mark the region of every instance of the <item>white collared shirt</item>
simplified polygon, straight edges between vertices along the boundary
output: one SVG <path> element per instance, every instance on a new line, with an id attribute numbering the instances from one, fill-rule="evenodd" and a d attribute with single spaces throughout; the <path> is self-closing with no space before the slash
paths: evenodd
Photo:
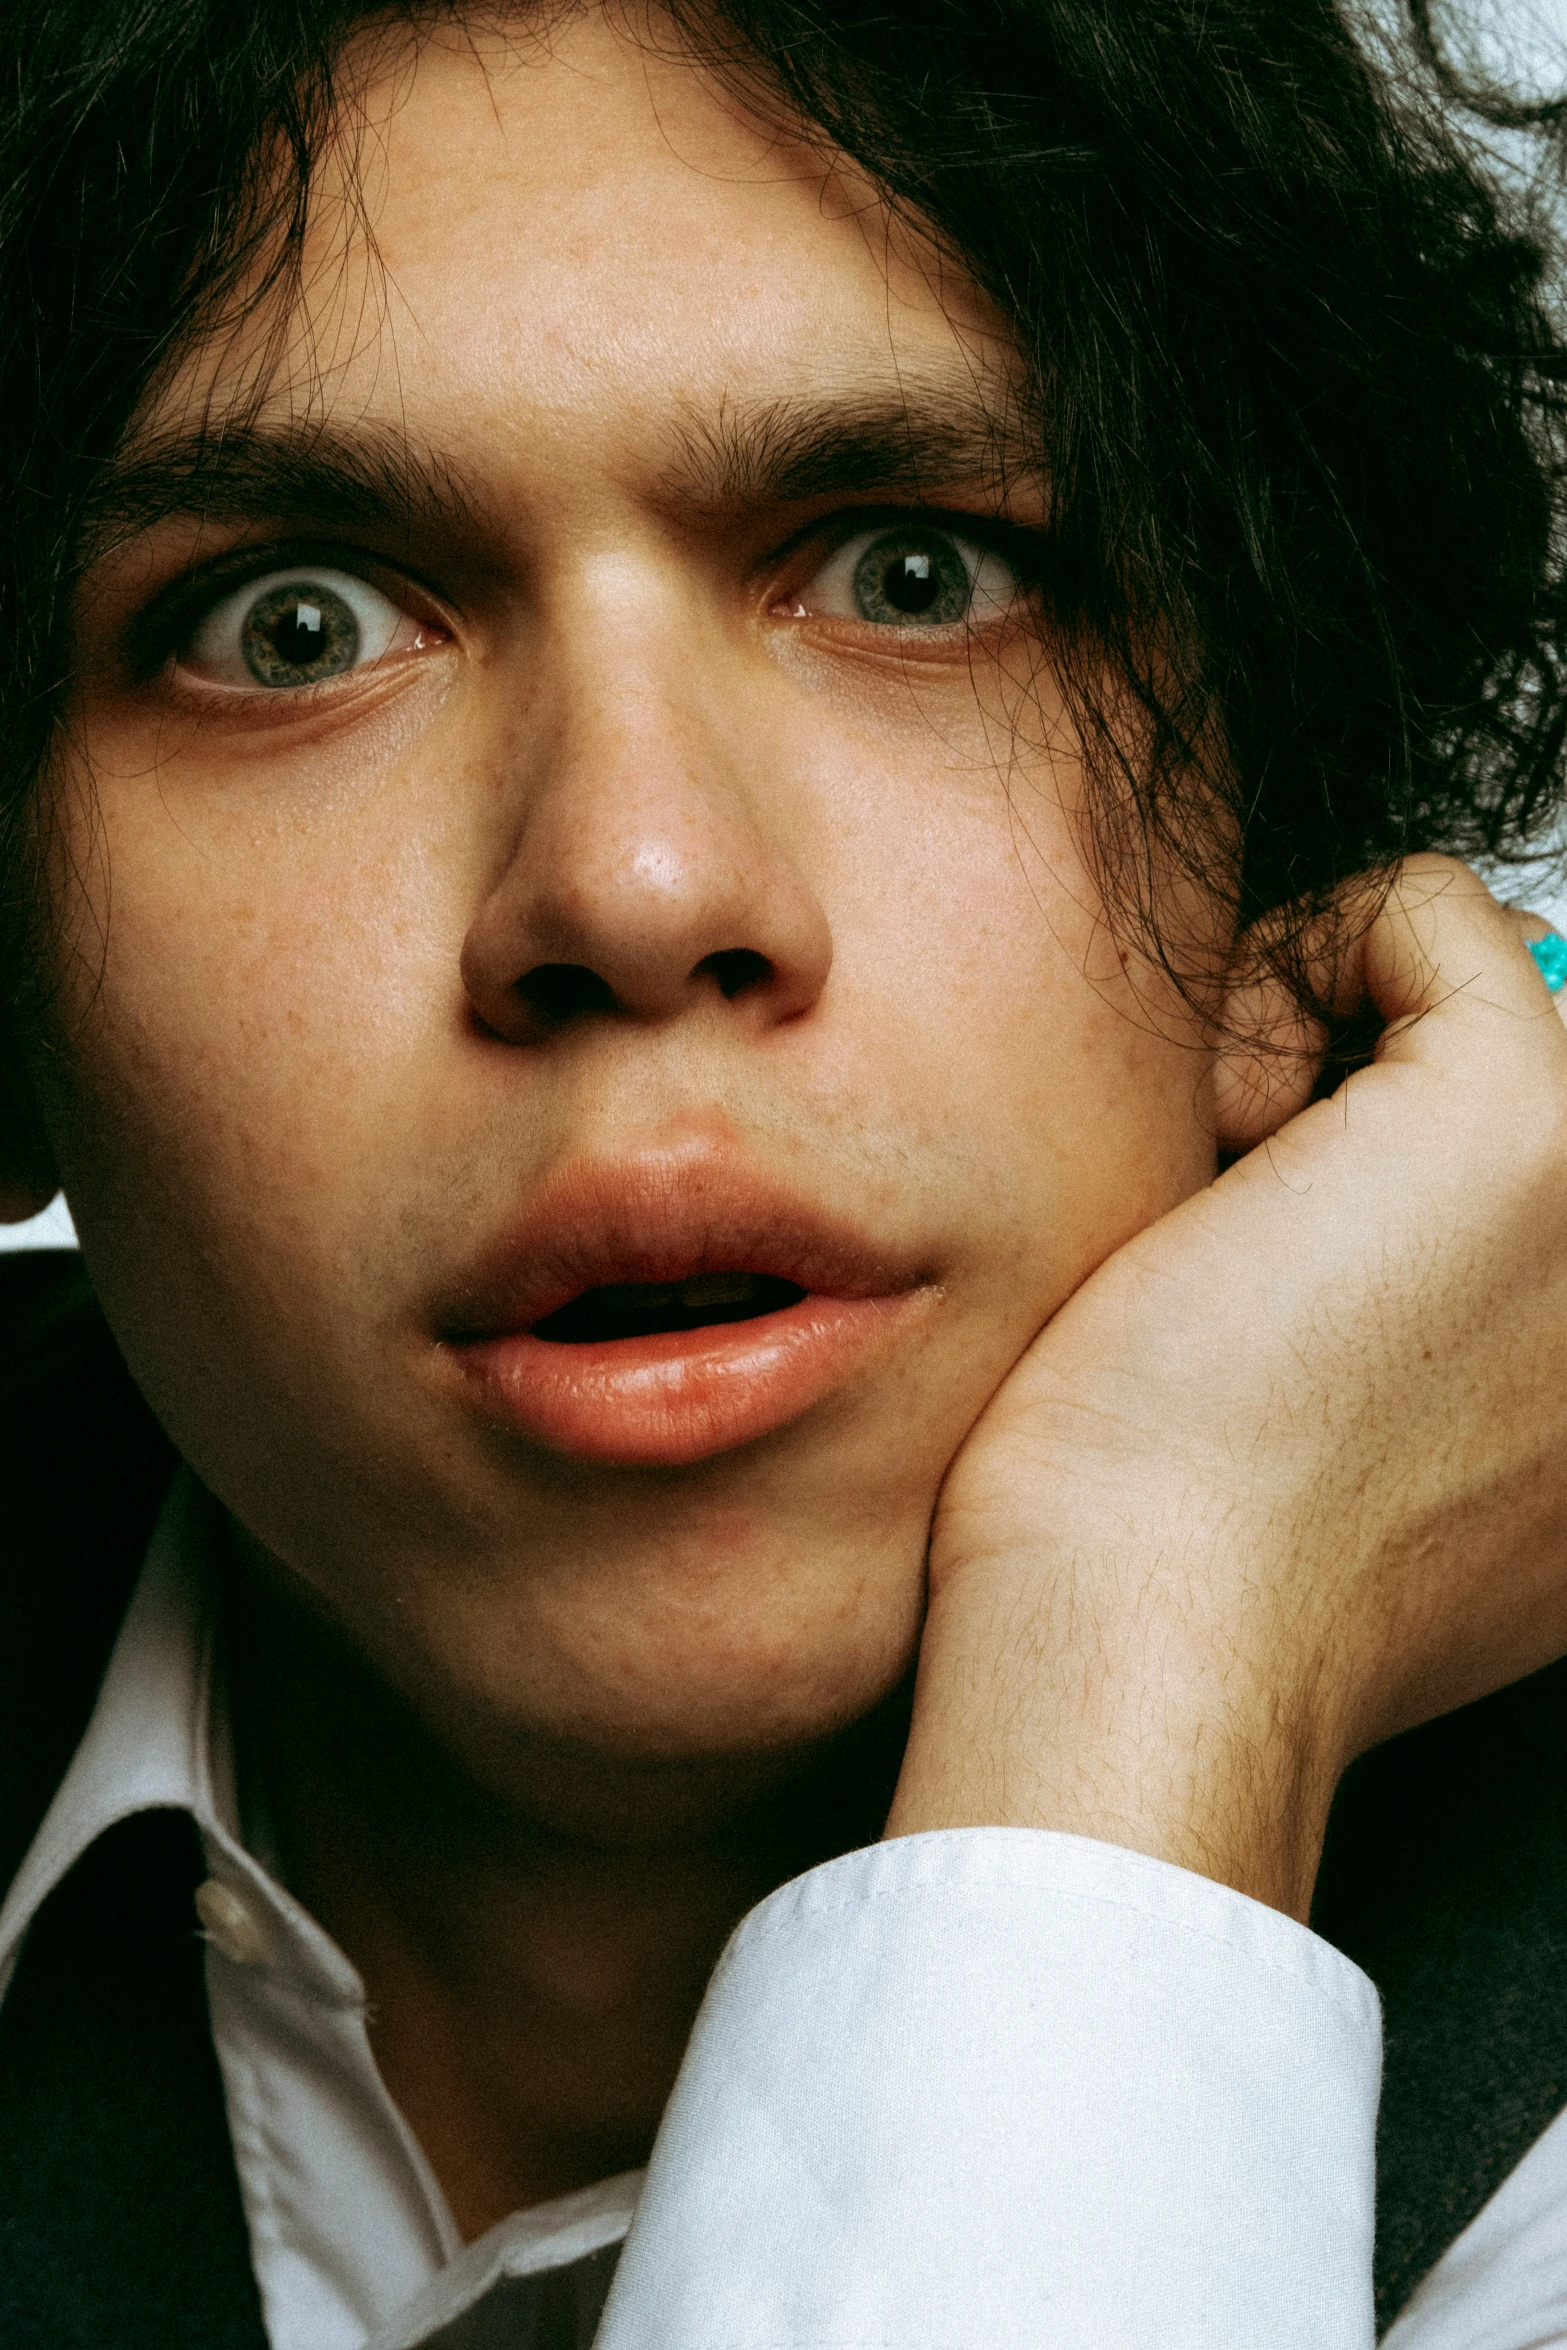
<path id="1" fill-rule="evenodd" d="M 215 1507 L 188 1472 L 181 1472 L 163 1511 L 87 1731 L 0 1914 L 0 1997 L 30 1918 L 89 1845 L 114 1822 L 155 1806 L 188 1810 L 201 1832 L 209 1876 L 200 1893 L 209 2006 L 262 2307 L 272 2350 L 355 2350 L 382 2331 L 417 2344 L 506 2277 L 562 2265 L 624 2237 L 641 2177 L 633 2173 L 517 2216 L 466 2249 L 424 2153 L 385 2089 L 370 2047 L 363 1981 L 341 1950 L 243 1842 L 216 1628 Z"/>
<path id="2" fill-rule="evenodd" d="M 844 1856 L 782 1887 L 744 1920 L 714 1974 L 649 2168 L 516 2216 L 464 2249 L 429 2163 L 381 2083 L 367 2036 L 363 1983 L 343 1955 L 242 1840 L 214 1626 L 212 1506 L 185 1475 L 170 1496 L 86 1735 L 0 1913 L 0 1997 L 36 1910 L 99 1833 L 139 1809 L 173 1805 L 193 1814 L 205 1843 L 208 1998 L 271 2350 L 413 2350 L 507 2279 L 563 2266 L 629 2235 L 599 2337 L 600 2350 L 1289 2350 L 1369 2350 L 1373 2146 L 1380 2049 L 1376 1993 L 1359 1970 L 1308 1930 L 1220 1885 L 1119 1848 L 1033 1830 L 978 1829 L 915 1836 Z M 1567 2115 L 1553 2125 L 1431 2273 L 1387 2338 L 1391 2350 L 1532 2350 L 1567 2341 Z"/>

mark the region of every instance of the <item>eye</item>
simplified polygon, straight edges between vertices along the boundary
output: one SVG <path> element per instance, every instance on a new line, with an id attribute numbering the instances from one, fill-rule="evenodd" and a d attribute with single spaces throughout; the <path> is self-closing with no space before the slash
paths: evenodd
<path id="1" fill-rule="evenodd" d="M 800 613 L 852 619 L 883 628 L 924 629 L 985 626 L 1005 617 L 1017 604 L 1024 590 L 1015 570 L 996 551 L 941 525 L 912 521 L 858 533 L 836 549 L 798 600 Z"/>
<path id="2" fill-rule="evenodd" d="M 351 573 L 327 568 L 270 573 L 223 597 L 203 615 L 179 651 L 179 667 L 212 683 L 243 689 L 287 690 L 322 684 L 384 658 L 390 652 L 421 649 L 439 634 L 401 609 L 385 594 Z"/>

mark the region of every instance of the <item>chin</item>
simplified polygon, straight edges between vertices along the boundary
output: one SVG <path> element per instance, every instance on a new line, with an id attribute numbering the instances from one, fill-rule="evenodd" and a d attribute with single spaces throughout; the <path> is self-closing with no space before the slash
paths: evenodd
<path id="1" fill-rule="evenodd" d="M 452 1643 L 450 1621 L 429 1631 L 442 1668 L 438 1710 L 478 1776 L 535 1810 L 555 1808 L 545 1791 L 558 1769 L 564 1788 L 596 1761 L 606 1778 L 704 1782 L 704 1804 L 727 1777 L 740 1799 L 878 1709 L 910 1677 L 925 1607 L 922 1546 L 916 1546 L 895 1583 L 879 1576 L 875 1588 L 797 1588 L 783 1607 L 776 1582 L 758 1607 L 757 1592 L 717 1594 L 704 1610 L 676 1602 L 652 1611 L 624 1595 L 620 1610 L 593 1607 L 544 1627 L 532 1613 L 500 1634 Z"/>

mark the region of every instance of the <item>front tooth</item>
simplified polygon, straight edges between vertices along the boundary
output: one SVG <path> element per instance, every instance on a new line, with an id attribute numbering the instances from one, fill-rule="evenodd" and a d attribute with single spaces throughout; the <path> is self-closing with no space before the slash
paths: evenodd
<path id="1" fill-rule="evenodd" d="M 680 1293 L 679 1284 L 646 1284 L 626 1283 L 600 1286 L 595 1294 L 610 1308 L 628 1311 L 654 1311 L 675 1303 Z"/>
<path id="2" fill-rule="evenodd" d="M 714 1305 L 746 1302 L 755 1292 L 757 1277 L 745 1272 L 716 1272 L 690 1278 L 681 1285 L 682 1302 L 691 1310 Z"/>

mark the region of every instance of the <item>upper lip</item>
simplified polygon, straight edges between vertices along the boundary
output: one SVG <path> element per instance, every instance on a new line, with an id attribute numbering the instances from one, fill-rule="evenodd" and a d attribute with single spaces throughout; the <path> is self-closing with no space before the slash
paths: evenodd
<path id="1" fill-rule="evenodd" d="M 440 1321 L 447 1340 L 468 1341 L 525 1331 L 588 1290 L 611 1284 L 679 1282 L 705 1272 L 742 1271 L 788 1281 L 808 1292 L 850 1298 L 894 1295 L 915 1288 L 929 1277 L 904 1253 L 890 1250 L 774 1179 L 720 1158 L 651 1152 L 623 1162 L 579 1158 L 552 1171 L 520 1220 L 479 1255 L 454 1285 Z"/>

